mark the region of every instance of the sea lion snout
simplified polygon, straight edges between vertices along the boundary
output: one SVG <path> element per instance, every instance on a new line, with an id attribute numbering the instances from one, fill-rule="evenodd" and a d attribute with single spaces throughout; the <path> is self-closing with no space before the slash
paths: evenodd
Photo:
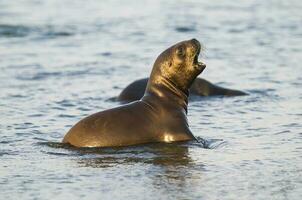
<path id="1" fill-rule="evenodd" d="M 195 52 L 193 64 L 194 68 L 201 72 L 205 69 L 206 65 L 205 63 L 198 61 L 198 57 L 200 53 L 201 49 L 201 45 L 199 41 L 196 39 L 194 38 L 190 40 L 191 43 Z"/>
<path id="2" fill-rule="evenodd" d="M 199 55 L 201 47 L 201 45 L 199 41 L 197 39 L 193 38 L 192 40 L 191 38 L 191 43 L 193 44 L 195 51 L 196 49 L 196 54 Z"/>

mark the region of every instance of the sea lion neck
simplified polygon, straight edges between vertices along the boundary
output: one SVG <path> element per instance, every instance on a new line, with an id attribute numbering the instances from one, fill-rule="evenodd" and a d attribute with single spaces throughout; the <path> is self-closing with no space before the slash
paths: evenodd
<path id="1" fill-rule="evenodd" d="M 178 88 L 177 87 L 173 82 L 168 79 L 164 77 L 161 76 L 154 80 L 151 78 L 149 79 L 144 96 L 143 96 L 142 100 L 146 100 L 153 96 L 161 99 L 170 103 L 174 103 L 179 106 L 183 108 L 187 114 L 188 94 L 189 94 L 188 90 L 186 91 L 185 92 Z"/>

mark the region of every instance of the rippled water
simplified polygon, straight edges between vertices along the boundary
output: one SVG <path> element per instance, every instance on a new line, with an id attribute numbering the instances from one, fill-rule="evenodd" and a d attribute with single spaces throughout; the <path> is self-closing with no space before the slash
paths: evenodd
<path id="1" fill-rule="evenodd" d="M 196 199 L 302 199 L 302 65 L 302 3 L 298 0 L 238 1 L 143 1 L 88 1 L 30 0 L 24 1 L 0 1 L 0 110 L 1 114 L 0 133 L 0 199 Z M 201 77 L 220 85 L 246 91 L 251 95 L 229 98 L 214 97 L 208 98 L 198 98 L 189 104 L 189 124 L 195 135 L 206 140 L 208 149 L 197 143 L 156 144 L 125 148 L 101 149 L 77 149 L 59 144 L 68 129 L 81 118 L 89 114 L 118 105 L 118 103 L 107 100 L 116 96 L 129 83 L 136 79 L 148 76 L 155 59 L 160 52 L 174 43 L 194 37 L 202 41 L 206 45 L 205 60 L 208 66 Z"/>

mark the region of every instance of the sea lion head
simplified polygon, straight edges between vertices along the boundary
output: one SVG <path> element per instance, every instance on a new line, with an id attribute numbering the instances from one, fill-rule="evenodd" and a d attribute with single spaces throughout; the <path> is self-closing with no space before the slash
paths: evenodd
<path id="1" fill-rule="evenodd" d="M 150 78 L 152 83 L 160 83 L 163 78 L 171 82 L 179 89 L 186 92 L 193 82 L 196 77 L 205 69 L 206 65 L 202 62 L 198 62 L 198 57 L 201 49 L 201 45 L 199 41 L 195 39 L 183 41 L 174 45 L 167 49 L 159 55 L 154 64 L 152 72 Z"/>

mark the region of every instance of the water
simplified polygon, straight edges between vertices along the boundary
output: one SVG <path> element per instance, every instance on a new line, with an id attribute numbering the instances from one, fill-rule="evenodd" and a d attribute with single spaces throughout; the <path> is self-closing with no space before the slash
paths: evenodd
<path id="1" fill-rule="evenodd" d="M 302 27 L 301 0 L 277 1 L 159 1 L 88 1 L 30 0 L 24 1 L 0 1 L 0 110 L 1 114 L 0 133 L 0 199 L 189 199 L 302 199 L 302 89 Z M 189 104 L 189 124 L 195 136 L 206 139 L 208 149 L 198 143 L 156 144 L 125 148 L 101 149 L 75 149 L 59 143 L 69 128 L 80 119 L 89 114 L 119 105 L 109 99 L 116 96 L 129 83 L 136 79 L 148 76 L 156 56 L 171 44 L 195 37 L 206 45 L 205 60 L 208 66 L 201 77 L 223 86 L 247 91 L 250 95 L 230 98 L 199 98 Z"/>

